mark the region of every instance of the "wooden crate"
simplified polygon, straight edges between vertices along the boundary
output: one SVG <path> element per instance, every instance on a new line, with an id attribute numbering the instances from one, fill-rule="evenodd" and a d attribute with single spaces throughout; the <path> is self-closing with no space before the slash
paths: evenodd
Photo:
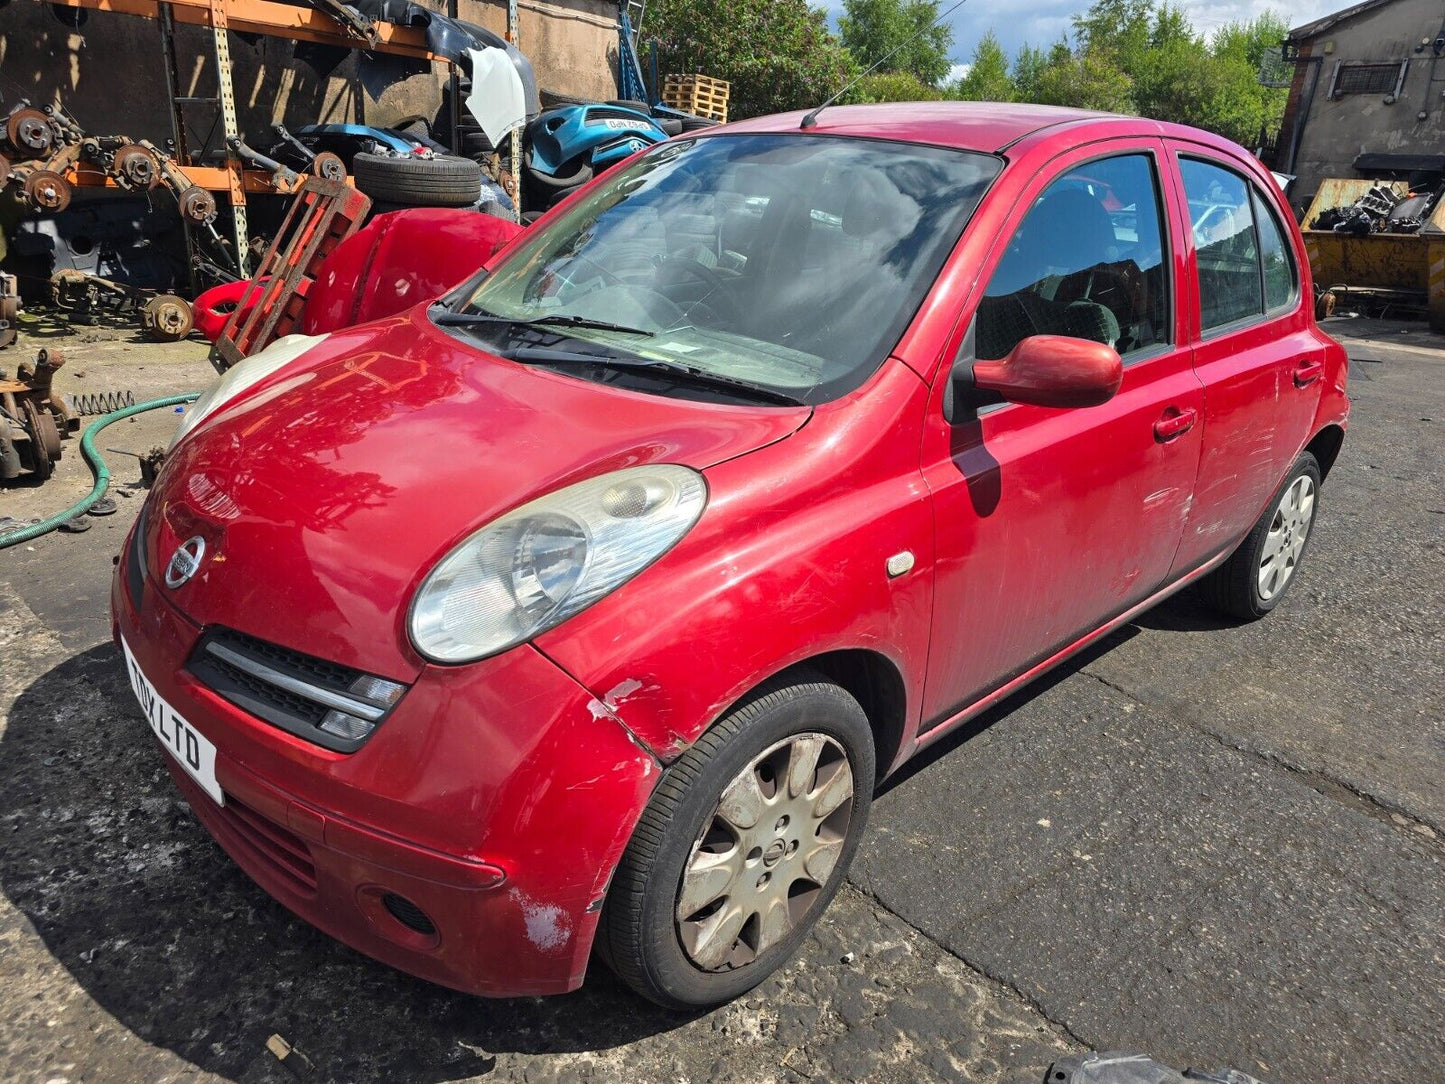
<path id="1" fill-rule="evenodd" d="M 698 116 L 722 122 L 727 121 L 730 82 L 700 74 L 670 74 L 665 77 L 663 92 L 663 103 L 672 108 L 692 113 Z"/>

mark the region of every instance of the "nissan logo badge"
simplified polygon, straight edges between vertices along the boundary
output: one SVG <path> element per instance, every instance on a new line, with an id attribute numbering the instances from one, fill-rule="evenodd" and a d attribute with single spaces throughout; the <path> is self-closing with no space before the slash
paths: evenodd
<path id="1" fill-rule="evenodd" d="M 206 548 L 204 539 L 200 536 L 194 536 L 179 546 L 170 559 L 165 572 L 165 582 L 167 587 L 173 589 L 179 588 L 193 577 L 199 568 L 204 557 Z"/>

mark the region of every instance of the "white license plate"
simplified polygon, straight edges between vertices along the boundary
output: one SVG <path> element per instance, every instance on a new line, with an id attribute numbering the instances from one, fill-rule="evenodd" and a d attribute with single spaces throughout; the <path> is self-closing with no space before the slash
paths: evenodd
<path id="1" fill-rule="evenodd" d="M 215 776 L 216 747 L 191 724 L 181 717 L 158 693 L 144 674 L 128 646 L 122 637 L 122 645 L 131 686 L 153 731 L 166 750 L 193 779 L 219 804 L 224 804 L 224 795 Z"/>

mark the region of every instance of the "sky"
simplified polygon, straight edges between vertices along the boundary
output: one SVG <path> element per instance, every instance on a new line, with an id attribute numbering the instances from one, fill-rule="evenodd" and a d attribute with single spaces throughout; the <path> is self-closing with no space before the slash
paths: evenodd
<path id="1" fill-rule="evenodd" d="M 962 6 L 945 20 L 954 30 L 953 59 L 960 67 L 970 60 L 978 40 L 991 28 L 1011 59 L 1025 43 L 1047 48 L 1072 28 L 1072 16 L 1087 9 L 1090 0 L 1031 0 L 1023 4 L 1014 0 L 967 0 Z M 1189 0 L 1178 0 L 1196 29 L 1207 33 L 1230 21 L 1250 19 L 1267 10 L 1283 13 L 1290 26 L 1298 26 L 1350 5 L 1352 0 Z M 844 6 L 841 0 L 826 0 L 825 4 L 834 22 Z M 940 10 L 947 10 L 954 0 L 940 0 Z"/>

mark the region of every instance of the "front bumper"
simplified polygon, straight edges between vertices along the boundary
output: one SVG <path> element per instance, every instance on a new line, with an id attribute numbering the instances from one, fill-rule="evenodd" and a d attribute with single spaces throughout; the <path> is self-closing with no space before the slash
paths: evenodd
<path id="1" fill-rule="evenodd" d="M 299 916 L 346 944 L 403 971 L 463 991 L 491 996 L 547 995 L 575 989 L 583 980 L 606 886 L 659 774 L 658 764 L 589 693 L 529 645 L 467 668 L 426 668 L 391 715 L 359 751 L 335 754 L 286 733 L 234 707 L 194 679 L 184 667 L 202 631 L 171 605 L 149 576 L 133 602 L 121 562 L 112 586 L 113 622 L 147 677 L 170 705 L 217 746 L 216 775 L 228 803 L 219 806 L 162 751 L 174 780 L 206 829 L 254 881 Z M 398 896 L 425 915 L 425 923 L 394 903 Z"/>

